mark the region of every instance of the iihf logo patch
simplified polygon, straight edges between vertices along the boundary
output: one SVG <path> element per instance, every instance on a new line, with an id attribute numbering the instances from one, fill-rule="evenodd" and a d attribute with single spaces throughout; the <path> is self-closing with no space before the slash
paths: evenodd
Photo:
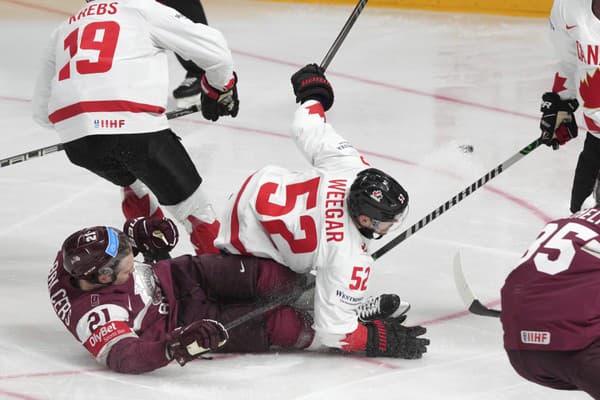
<path id="1" fill-rule="evenodd" d="M 535 344 L 546 345 L 550 344 L 551 340 L 551 333 L 547 331 L 532 331 L 522 330 L 520 333 L 521 338 L 521 342 L 527 344 Z"/>
<path id="2" fill-rule="evenodd" d="M 370 197 L 376 201 L 380 203 L 383 198 L 383 195 L 381 190 L 375 190 L 371 192 Z"/>

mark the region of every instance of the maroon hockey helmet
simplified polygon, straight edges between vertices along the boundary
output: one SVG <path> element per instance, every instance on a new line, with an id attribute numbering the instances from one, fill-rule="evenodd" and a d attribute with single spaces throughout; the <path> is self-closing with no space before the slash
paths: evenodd
<path id="1" fill-rule="evenodd" d="M 123 258 L 131 253 L 131 247 L 126 235 L 117 229 L 105 226 L 96 226 L 77 231 L 69 236 L 63 243 L 62 248 L 63 264 L 66 271 L 72 276 L 77 279 L 82 279 L 97 283 L 97 278 L 99 274 L 114 274 L 115 270 L 119 263 Z"/>

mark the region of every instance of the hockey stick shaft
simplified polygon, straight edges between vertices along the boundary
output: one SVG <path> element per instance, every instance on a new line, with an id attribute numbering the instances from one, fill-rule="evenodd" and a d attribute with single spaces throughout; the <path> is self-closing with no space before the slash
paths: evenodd
<path id="1" fill-rule="evenodd" d="M 35 158 L 45 156 L 45 155 L 64 150 L 64 147 L 62 143 L 52 145 L 48 146 L 6 158 L 0 160 L 0 168 L 8 166 Z M 188 108 L 177 109 L 167 113 L 166 114 L 167 119 L 172 119 L 198 112 L 198 106 L 194 105 Z"/>
<path id="2" fill-rule="evenodd" d="M 284 295 L 262 305 L 250 312 L 226 324 L 225 323 L 225 328 L 229 330 L 255 318 L 281 305 L 292 303 L 296 299 L 305 292 L 315 287 L 315 283 L 314 281 L 307 285 L 308 286 L 299 287 Z"/>
<path id="3" fill-rule="evenodd" d="M 493 309 L 487 307 L 477 299 L 473 291 L 465 278 L 461 259 L 460 252 L 457 252 L 454 257 L 453 262 L 453 271 L 455 284 L 464 303 L 471 313 L 482 316 L 495 317 L 500 317 L 502 311 Z"/>
<path id="4" fill-rule="evenodd" d="M 540 146 L 541 142 L 538 138 L 520 150 L 504 162 L 500 164 L 447 201 L 434 210 L 409 228 L 397 236 L 372 254 L 373 259 L 376 260 L 385 254 L 431 222 L 446 211 L 463 200 L 471 194 L 521 159 Z"/>
<path id="5" fill-rule="evenodd" d="M 357 4 L 340 32 L 332 45 L 319 66 L 326 71 L 330 63 L 341 46 L 347 35 L 364 8 L 368 0 L 360 0 Z"/>

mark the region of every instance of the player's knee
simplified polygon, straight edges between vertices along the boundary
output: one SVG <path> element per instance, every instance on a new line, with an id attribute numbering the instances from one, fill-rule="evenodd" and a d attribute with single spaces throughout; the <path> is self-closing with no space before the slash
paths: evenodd
<path id="1" fill-rule="evenodd" d="M 312 328 L 312 317 L 307 313 L 301 312 L 289 306 L 281 306 L 270 313 L 266 319 L 267 331 L 270 345 L 286 348 L 304 349 L 311 344 L 314 337 L 314 331 Z"/>
<path id="2" fill-rule="evenodd" d="M 287 293 L 291 290 L 299 283 L 301 276 L 281 264 L 269 259 L 260 259 L 258 265 L 258 271 L 257 294 L 260 296 L 275 296 Z"/>

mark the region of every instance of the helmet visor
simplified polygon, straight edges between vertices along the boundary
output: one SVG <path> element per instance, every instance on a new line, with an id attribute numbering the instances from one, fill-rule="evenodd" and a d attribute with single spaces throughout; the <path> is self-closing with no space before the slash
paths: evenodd
<path id="1" fill-rule="evenodd" d="M 380 221 L 375 219 L 371 219 L 372 226 L 371 226 L 375 233 L 380 235 L 384 235 L 390 232 L 396 231 L 403 223 L 408 213 L 409 206 L 408 208 L 408 204 L 405 209 L 400 213 L 395 216 L 393 220 L 389 221 Z"/>

